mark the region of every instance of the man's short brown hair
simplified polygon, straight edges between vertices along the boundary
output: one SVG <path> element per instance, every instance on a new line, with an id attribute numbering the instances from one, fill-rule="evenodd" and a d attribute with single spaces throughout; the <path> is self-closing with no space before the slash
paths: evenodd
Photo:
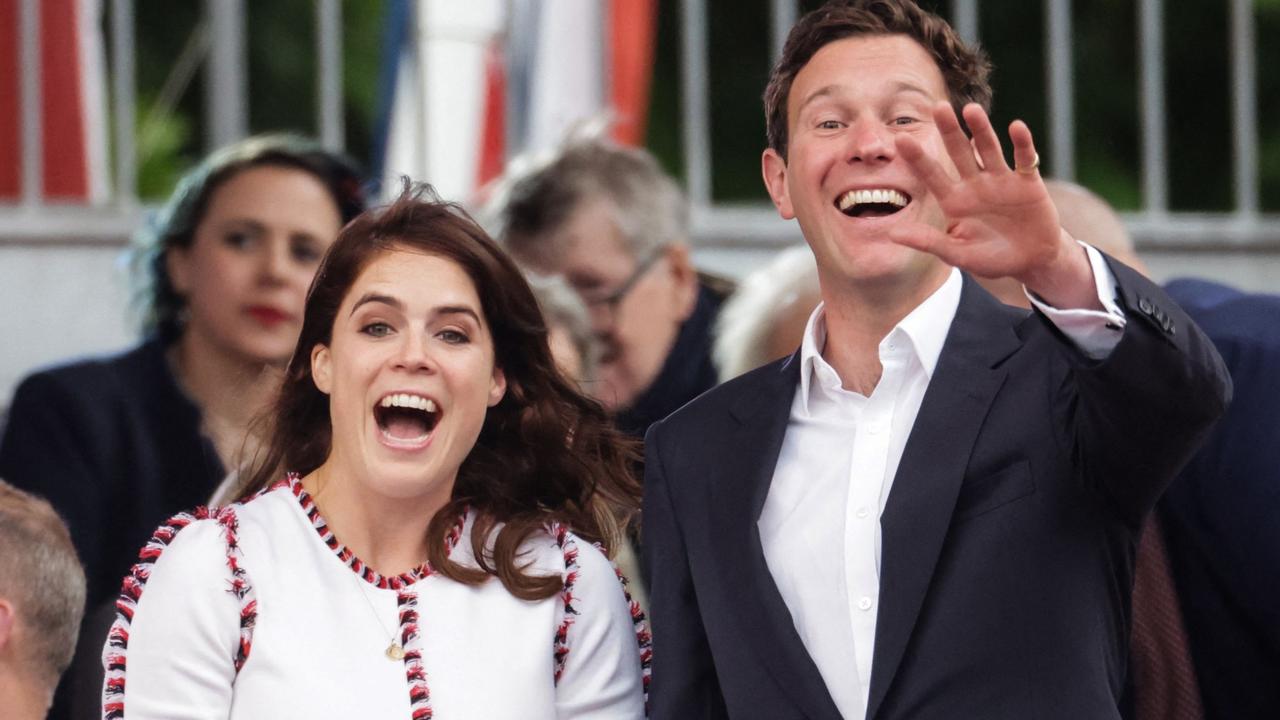
<path id="1" fill-rule="evenodd" d="M 788 98 L 794 78 L 818 51 L 829 43 L 845 38 L 859 36 L 904 35 L 918 42 L 937 63 L 946 84 L 950 102 L 958 114 L 965 104 L 976 102 L 989 112 L 992 95 L 989 79 L 991 65 L 985 53 L 979 47 L 967 45 L 943 18 L 922 9 L 911 0 L 835 0 L 801 18 L 789 33 L 780 58 L 772 71 L 764 95 L 768 146 L 786 160 L 788 143 Z"/>
<path id="2" fill-rule="evenodd" d="M 21 652 L 51 690 L 70 663 L 76 643 L 85 603 L 85 577 L 66 526 L 47 502 L 0 480 L 0 595 L 14 605 L 22 645 Z"/>

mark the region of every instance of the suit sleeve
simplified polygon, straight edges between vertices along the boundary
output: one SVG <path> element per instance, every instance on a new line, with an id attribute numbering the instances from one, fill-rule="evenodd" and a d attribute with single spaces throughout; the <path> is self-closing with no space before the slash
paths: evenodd
<path id="1" fill-rule="evenodd" d="M 662 422 L 651 427 L 646 437 L 643 515 L 643 549 L 649 584 L 651 616 L 654 636 L 654 660 L 650 699 L 650 717 L 656 720 L 710 720 L 728 717 L 693 585 L 687 553 L 661 459 L 660 436 Z"/>
<path id="2" fill-rule="evenodd" d="M 1231 380 L 1213 344 L 1178 306 L 1157 285 L 1121 263 L 1108 259 L 1110 268 L 1115 275 L 1128 320 L 1119 343 L 1106 358 L 1095 362 L 1073 349 L 1067 351 L 1073 359 L 1068 381 L 1058 388 L 1055 406 L 1065 413 L 1071 452 L 1084 481 L 1102 494 L 1135 532 L 1168 484 L 1198 448 L 1231 399 Z"/>

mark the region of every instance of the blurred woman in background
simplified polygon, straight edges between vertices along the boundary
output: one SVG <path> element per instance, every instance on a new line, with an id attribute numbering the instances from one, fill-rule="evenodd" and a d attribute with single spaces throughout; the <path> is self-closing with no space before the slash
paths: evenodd
<path id="1" fill-rule="evenodd" d="M 643 717 L 648 634 L 606 556 L 618 545 L 639 497 L 633 444 L 612 428 L 601 405 L 583 397 L 555 365 L 539 305 L 514 263 L 457 207 L 408 192 L 386 209 L 367 212 L 347 226 L 325 258 L 306 303 L 304 323 L 272 415 L 274 425 L 261 460 L 232 506 L 177 515 L 156 531 L 123 588 L 105 652 L 104 718 L 318 718 L 513 718 L 631 720 Z"/>
<path id="2" fill-rule="evenodd" d="M 17 387 L 0 450 L 0 474 L 17 486 L 48 498 L 67 522 L 88 578 L 88 611 L 77 661 L 67 678 L 79 677 L 84 666 L 93 692 L 73 694 L 97 699 L 101 674 L 96 658 L 120 582 L 152 528 L 176 511 L 204 502 L 227 473 L 238 468 L 241 447 L 252 453 L 257 440 L 246 433 L 250 420 L 272 400 L 299 333 L 306 290 L 323 255 L 343 225 L 363 209 L 362 177 L 350 161 L 299 138 L 274 136 L 249 139 L 215 152 L 182 180 L 153 226 L 142 233 L 132 259 L 139 281 L 145 340 L 121 355 L 87 360 L 35 373 Z M 68 717 L 67 690 L 63 690 L 50 717 Z M 76 717 L 89 704 L 75 703 Z"/>

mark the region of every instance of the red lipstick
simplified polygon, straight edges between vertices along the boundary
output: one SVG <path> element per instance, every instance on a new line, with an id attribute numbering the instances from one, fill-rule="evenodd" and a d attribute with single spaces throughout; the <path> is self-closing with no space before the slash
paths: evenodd
<path id="1" fill-rule="evenodd" d="M 292 315 L 272 306 L 258 305 L 245 308 L 245 312 L 262 325 L 269 328 L 288 321 L 292 319 Z"/>

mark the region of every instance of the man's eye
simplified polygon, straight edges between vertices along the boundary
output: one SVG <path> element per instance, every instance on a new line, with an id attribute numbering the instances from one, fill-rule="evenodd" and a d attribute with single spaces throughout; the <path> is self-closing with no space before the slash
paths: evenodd
<path id="1" fill-rule="evenodd" d="M 913 124 L 918 122 L 916 118 L 909 116 L 902 116 L 895 118 L 892 122 L 893 125 L 902 126 Z"/>
<path id="2" fill-rule="evenodd" d="M 818 123 L 818 128 L 830 130 L 839 129 L 842 125 L 842 123 L 836 120 L 826 120 Z"/>
<path id="3" fill-rule="evenodd" d="M 383 337 L 389 335 L 392 331 L 391 326 L 384 322 L 373 322 L 365 325 L 361 328 L 361 332 L 372 337 Z"/>

